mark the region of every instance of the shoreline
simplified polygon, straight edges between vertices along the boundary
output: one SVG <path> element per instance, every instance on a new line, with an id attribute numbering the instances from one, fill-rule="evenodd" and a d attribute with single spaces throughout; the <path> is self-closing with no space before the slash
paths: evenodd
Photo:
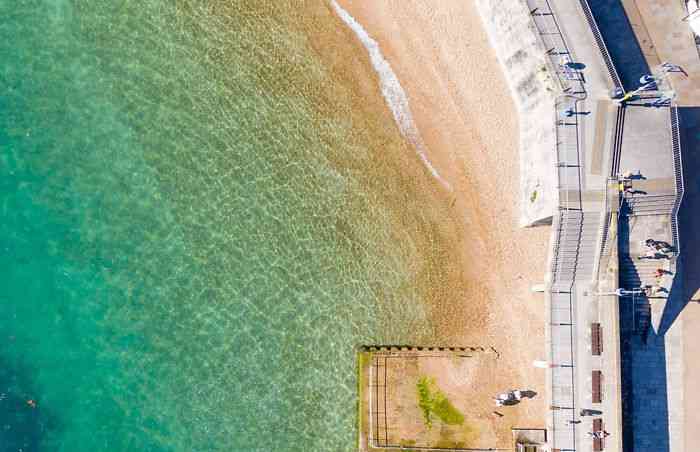
<path id="1" fill-rule="evenodd" d="M 484 391 L 495 391 L 505 386 L 532 388 L 542 395 L 519 409 L 515 415 L 529 426 L 545 426 L 545 371 L 532 368 L 532 361 L 545 358 L 545 313 L 542 294 L 532 294 L 530 287 L 543 281 L 550 228 L 522 229 L 518 227 L 519 161 L 519 129 L 518 114 L 499 63 L 491 46 L 476 8 L 456 1 L 446 1 L 437 5 L 422 1 L 387 2 L 368 4 L 351 0 L 338 0 L 339 4 L 377 41 L 384 57 L 390 64 L 407 95 L 415 123 L 426 144 L 428 158 L 454 189 L 449 195 L 451 216 L 455 218 L 453 244 L 460 257 L 461 302 L 457 305 L 438 299 L 430 300 L 431 317 L 436 326 L 436 341 L 445 344 L 494 346 L 502 354 L 499 373 L 484 387 Z"/>

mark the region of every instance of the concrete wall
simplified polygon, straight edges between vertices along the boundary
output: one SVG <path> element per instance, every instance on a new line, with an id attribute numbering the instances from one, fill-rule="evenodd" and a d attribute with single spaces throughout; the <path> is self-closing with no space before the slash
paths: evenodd
<path id="1" fill-rule="evenodd" d="M 501 64 L 519 114 L 520 127 L 520 212 L 519 225 L 526 226 L 551 223 L 551 218 L 557 206 L 555 159 L 554 100 L 559 91 L 549 68 L 544 52 L 526 6 L 522 0 L 477 0 L 476 4 L 491 43 Z"/>

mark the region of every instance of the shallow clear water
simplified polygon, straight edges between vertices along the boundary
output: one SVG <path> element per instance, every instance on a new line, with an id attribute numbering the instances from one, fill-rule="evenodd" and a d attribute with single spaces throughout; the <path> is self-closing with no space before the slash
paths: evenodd
<path id="1" fill-rule="evenodd" d="M 74 0 L 0 0 L 0 78 L 0 275 L 0 451 L 347 451 L 355 449 L 355 365 L 353 347 L 362 343 L 404 343 L 431 339 L 433 333 L 424 301 L 444 280 L 440 264 L 449 251 L 431 222 L 434 215 L 390 157 L 411 152 L 380 116 L 354 110 L 354 93 L 325 67 L 305 32 L 333 33 L 339 24 L 321 3 Z"/>

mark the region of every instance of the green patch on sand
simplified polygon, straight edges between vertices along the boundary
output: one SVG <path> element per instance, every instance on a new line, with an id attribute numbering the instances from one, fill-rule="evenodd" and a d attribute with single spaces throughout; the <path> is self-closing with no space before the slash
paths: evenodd
<path id="1" fill-rule="evenodd" d="M 446 397 L 443 392 L 438 389 L 433 378 L 422 376 L 418 381 L 417 385 L 419 405 L 423 413 L 425 423 L 428 428 L 432 428 L 432 417 L 435 416 L 444 423 L 450 425 L 462 425 L 464 422 L 464 415 L 452 405 L 452 404 Z"/>
<path id="2" fill-rule="evenodd" d="M 357 408 L 358 426 L 362 432 L 363 426 L 363 422 L 362 401 L 364 396 L 365 388 L 367 388 L 367 384 L 365 372 L 365 368 L 370 365 L 372 357 L 372 353 L 368 352 L 359 352 L 357 356 L 358 357 L 357 364 L 357 377 L 358 391 Z"/>
<path id="3" fill-rule="evenodd" d="M 535 190 L 531 193 L 530 198 L 530 202 L 533 203 L 536 201 L 538 194 L 537 190 Z"/>

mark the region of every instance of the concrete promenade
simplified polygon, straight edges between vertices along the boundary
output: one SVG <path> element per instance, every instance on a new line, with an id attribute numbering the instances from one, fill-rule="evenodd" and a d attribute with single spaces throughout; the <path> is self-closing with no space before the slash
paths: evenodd
<path id="1" fill-rule="evenodd" d="M 526 0 L 555 74 L 560 78 L 562 93 L 557 102 L 557 170 L 559 183 L 559 211 L 554 220 L 550 271 L 546 276 L 550 329 L 547 338 L 552 368 L 548 374 L 551 412 L 548 422 L 551 450 L 668 451 L 683 448 L 683 396 L 680 328 L 667 328 L 662 319 L 668 317 L 665 296 L 652 303 L 644 296 L 639 300 L 611 295 L 620 284 L 629 289 L 657 282 L 667 291 L 670 305 L 678 296 L 675 257 L 664 263 L 667 274 L 658 282 L 652 275 L 659 263 L 634 261 L 630 256 L 640 253 L 639 241 L 650 237 L 675 243 L 677 230 L 674 220 L 678 188 L 672 134 L 670 108 L 652 108 L 647 105 L 621 106 L 610 100 L 610 93 L 625 80 L 630 90 L 638 75 L 618 74 L 601 32 L 586 1 L 568 2 Z M 641 36 L 640 47 L 646 61 L 634 67 L 658 65 L 650 31 L 634 25 L 642 20 L 642 12 L 625 4 L 634 31 Z M 633 182 L 635 193 L 622 202 L 622 212 L 617 184 L 610 181 L 621 171 L 634 171 L 642 175 Z M 592 418 L 580 416 L 580 409 L 598 410 L 596 417 L 610 435 L 604 441 L 595 441 L 587 434 L 593 429 Z"/>
<path id="2" fill-rule="evenodd" d="M 639 42 L 649 42 L 648 50 L 644 52 L 650 67 L 654 67 L 661 62 L 667 61 L 682 66 L 688 74 L 688 78 L 678 74 L 671 78 L 671 84 L 677 95 L 676 102 L 679 106 L 700 106 L 700 59 L 698 55 L 698 50 L 688 23 L 682 20 L 688 14 L 680 1 L 653 0 L 622 0 Z"/>
<path id="3" fill-rule="evenodd" d="M 559 212 L 555 217 L 552 242 L 551 270 L 546 278 L 548 292 L 546 297 L 550 323 L 548 338 L 552 368 L 547 377 L 551 387 L 549 427 L 551 449 L 560 451 L 593 450 L 594 441 L 587 433 L 593 429 L 593 418 L 601 420 L 610 437 L 604 440 L 606 450 L 621 451 L 622 437 L 621 406 L 618 388 L 620 384 L 620 361 L 617 325 L 617 297 L 596 297 L 595 292 L 616 289 L 614 260 L 603 260 L 603 283 L 598 287 L 597 283 L 601 257 L 615 253 L 614 246 L 605 246 L 604 239 L 610 241 L 608 220 L 610 207 L 607 186 L 616 134 L 617 107 L 610 101 L 610 93 L 617 84 L 614 76 L 602 55 L 583 8 L 579 2 L 553 2 L 530 0 L 528 5 L 543 37 L 543 45 L 550 54 L 552 68 L 562 80 L 562 94 L 557 103 L 557 168 L 559 184 Z M 595 323 L 602 325 L 603 353 L 594 354 L 592 348 L 592 327 Z M 591 417 L 580 417 L 580 409 L 597 410 L 602 415 Z M 593 381 L 593 375 L 599 372 L 605 377 L 600 381 Z M 566 71 L 566 62 L 577 70 Z M 555 32 L 562 36 L 558 39 L 550 37 Z"/>

